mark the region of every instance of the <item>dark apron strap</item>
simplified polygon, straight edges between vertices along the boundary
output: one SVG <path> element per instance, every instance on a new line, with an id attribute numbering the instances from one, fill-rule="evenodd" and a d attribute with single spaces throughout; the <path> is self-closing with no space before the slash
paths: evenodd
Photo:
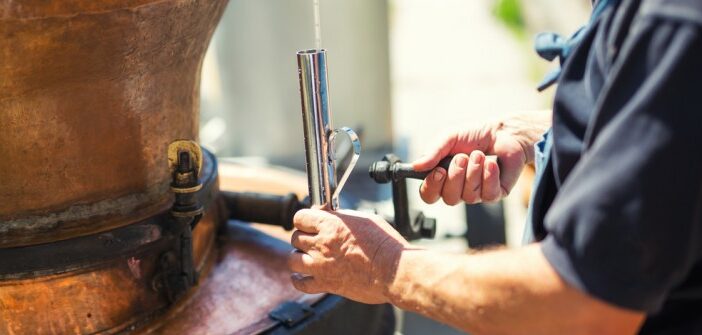
<path id="1" fill-rule="evenodd" d="M 538 91 L 542 91 L 551 86 L 558 81 L 561 71 L 561 67 L 572 52 L 580 43 L 588 30 L 605 10 L 608 6 L 617 6 L 621 0 L 599 0 L 593 9 L 589 22 L 584 26 L 579 29 L 567 39 L 558 34 L 550 32 L 539 33 L 535 39 L 535 49 L 538 55 L 549 62 L 558 58 L 561 66 L 547 74 L 540 84 L 536 87 Z"/>

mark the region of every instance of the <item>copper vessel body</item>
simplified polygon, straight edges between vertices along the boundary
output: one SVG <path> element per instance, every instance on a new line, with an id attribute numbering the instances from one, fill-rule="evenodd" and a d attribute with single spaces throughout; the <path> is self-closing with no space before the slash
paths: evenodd
<path id="1" fill-rule="evenodd" d="M 279 239 L 244 225 L 227 225 L 220 199 L 216 162 L 212 156 L 205 165 L 211 180 L 204 215 L 192 232 L 192 259 L 200 280 L 175 301 L 170 300 L 163 286 L 163 256 L 172 250 L 176 236 L 169 235 L 167 215 L 173 201 L 167 153 L 168 144 L 178 139 L 197 139 L 198 119 L 199 74 L 205 50 L 227 0 L 66 0 L 60 1 L 28 0 L 20 1 L 0 0 L 0 173 L 0 253 L 18 256 L 11 262 L 3 258 L 0 264 L 0 334 L 223 333 L 256 333 L 277 324 L 266 314 L 285 300 L 316 301 L 322 297 L 306 295 L 292 288 L 285 260 L 291 248 L 286 241 L 290 236 L 279 228 L 267 230 Z M 302 195 L 307 187 L 304 176 L 224 166 L 223 189 L 284 193 L 296 191 Z M 141 231 L 143 239 L 121 240 L 116 232 Z M 37 249 L 50 255 L 41 264 Z M 84 250 L 101 251 L 105 256 L 95 256 Z M 82 249 L 87 239 L 91 249 Z"/>
<path id="2" fill-rule="evenodd" d="M 39 1 L 4 1 L 0 2 L 0 151 L 0 247 L 11 247 L 49 242 L 98 232 L 133 223 L 167 209 L 171 200 L 168 188 L 170 177 L 167 167 L 166 148 L 174 139 L 197 139 L 200 67 L 210 38 L 226 4 L 227 0 Z"/>

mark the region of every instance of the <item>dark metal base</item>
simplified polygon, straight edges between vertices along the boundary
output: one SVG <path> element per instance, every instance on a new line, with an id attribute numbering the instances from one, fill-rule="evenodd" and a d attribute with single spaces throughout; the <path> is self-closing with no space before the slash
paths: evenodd
<path id="1" fill-rule="evenodd" d="M 329 295 L 312 306 L 313 312 L 311 316 L 292 327 L 287 327 L 282 324 L 264 333 L 269 335 L 306 334 L 317 334 L 354 335 L 358 334 L 371 335 L 393 335 L 395 330 L 395 318 L 392 306 L 387 304 L 377 305 L 369 305 L 356 302 L 337 296 Z"/>

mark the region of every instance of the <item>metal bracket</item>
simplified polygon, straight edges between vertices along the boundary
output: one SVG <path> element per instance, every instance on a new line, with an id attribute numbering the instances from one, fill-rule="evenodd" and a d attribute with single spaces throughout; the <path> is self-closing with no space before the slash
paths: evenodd
<path id="1" fill-rule="evenodd" d="M 170 212 L 170 220 L 172 224 L 168 227 L 171 234 L 176 237 L 176 250 L 164 253 L 161 257 L 161 270 L 168 300 L 172 302 L 176 300 L 189 288 L 197 284 L 198 274 L 195 268 L 193 257 L 193 250 L 192 231 L 203 215 L 203 207 L 198 200 L 197 192 L 203 188 L 199 179 L 202 166 L 202 152 L 200 147 L 196 142 L 188 140 L 177 140 L 169 145 L 168 152 L 169 168 L 172 174 L 171 190 L 175 193 L 175 200 Z"/>

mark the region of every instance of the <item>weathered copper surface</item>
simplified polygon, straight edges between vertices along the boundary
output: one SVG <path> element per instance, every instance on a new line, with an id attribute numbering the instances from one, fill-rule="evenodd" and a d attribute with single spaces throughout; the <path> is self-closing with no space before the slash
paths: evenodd
<path id="1" fill-rule="evenodd" d="M 195 262 L 202 271 L 199 285 L 191 289 L 188 295 L 174 305 L 169 306 L 163 295 L 162 288 L 155 284 L 158 253 L 149 252 L 123 255 L 93 268 L 30 279 L 0 281 L 0 334 L 75 334 L 127 332 L 163 334 L 249 334 L 271 327 L 274 323 L 267 314 L 285 300 L 317 301 L 321 296 L 303 294 L 291 286 L 285 257 L 291 249 L 288 242 L 290 233 L 277 227 L 240 224 L 231 224 L 218 240 L 214 239 L 220 209 L 215 205 L 209 208 L 193 233 Z M 306 190 L 305 176 L 276 169 L 251 168 L 221 163 L 220 182 L 224 190 L 281 193 L 296 192 L 302 196 Z"/>
<path id="2" fill-rule="evenodd" d="M 113 332 L 122 330 L 131 325 L 146 321 L 166 308 L 168 304 L 157 277 L 160 252 L 158 246 L 113 258 L 93 267 L 56 275 L 42 276 L 36 278 L 0 281 L 0 334 L 89 334 L 99 332 Z M 215 234 L 219 208 L 215 205 L 210 208 L 193 232 L 193 251 L 195 264 L 198 269 L 204 269 L 207 262 L 213 262 L 215 251 Z"/>
<path id="3" fill-rule="evenodd" d="M 197 139 L 199 76 L 203 56 L 214 28 L 226 4 L 227 0 L 143 0 L 121 1 L 67 0 L 61 1 L 27 0 L 22 1 L 0 0 L 0 157 L 0 247 L 29 245 L 94 233 L 137 221 L 166 209 L 170 201 L 166 148 L 173 139 Z"/>
<path id="4" fill-rule="evenodd" d="M 223 238 L 219 254 L 211 271 L 198 289 L 193 292 L 189 299 L 171 309 L 165 317 L 155 320 L 153 324 L 144 329 L 144 333 L 181 334 L 252 334 L 274 325 L 275 321 L 268 317 L 268 313 L 286 300 L 301 300 L 316 301 L 318 296 L 307 296 L 293 288 L 289 280 L 290 273 L 286 265 L 286 256 L 293 248 L 287 243 L 273 238 L 245 224 L 232 222 L 228 227 L 228 232 Z"/>

